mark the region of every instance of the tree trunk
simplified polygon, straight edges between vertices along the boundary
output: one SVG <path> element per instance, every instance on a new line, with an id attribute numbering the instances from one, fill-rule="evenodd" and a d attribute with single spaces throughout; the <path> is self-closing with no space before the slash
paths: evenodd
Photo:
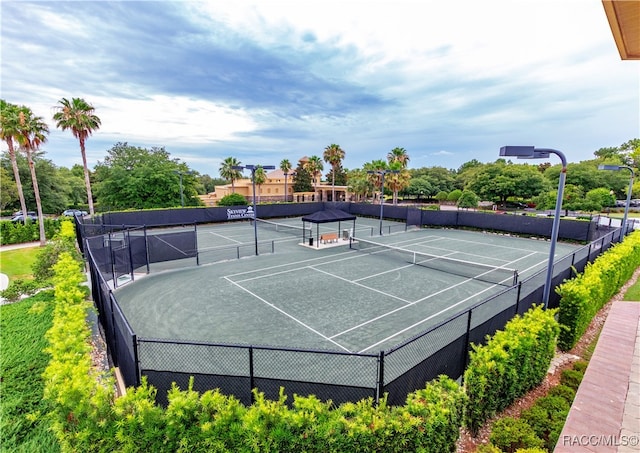
<path id="1" fill-rule="evenodd" d="M 44 219 L 42 209 L 38 183 L 34 163 L 32 159 L 31 152 L 28 148 L 26 152 L 31 175 L 35 198 L 37 210 L 39 227 L 40 243 L 41 247 L 46 245 L 46 238 L 44 224 Z M 26 219 L 26 212 L 23 212 L 23 214 Z"/>
<path id="2" fill-rule="evenodd" d="M 87 164 L 86 154 L 85 147 L 85 142 L 83 138 L 80 138 L 80 143 L 81 153 L 83 164 L 85 183 L 87 194 L 88 203 L 89 209 L 89 213 L 92 217 L 94 214 L 94 209 L 92 195 L 91 185 L 89 171 Z"/>
<path id="3" fill-rule="evenodd" d="M 23 223 L 27 223 L 27 209 L 20 177 L 19 172 L 18 166 L 12 139 L 8 137 L 7 142 L 9 150 L 9 154 L 12 166 L 17 189 L 20 202 L 21 210 L 23 217 Z"/>

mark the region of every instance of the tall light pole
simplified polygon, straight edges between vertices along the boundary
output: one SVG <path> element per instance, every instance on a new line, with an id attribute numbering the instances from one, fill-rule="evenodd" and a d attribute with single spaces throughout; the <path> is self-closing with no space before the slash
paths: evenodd
<path id="1" fill-rule="evenodd" d="M 622 225 L 621 236 L 621 240 L 623 239 L 626 233 L 627 226 L 627 222 L 628 214 L 632 192 L 634 179 L 634 173 L 633 168 L 628 166 L 608 165 L 599 165 L 597 169 L 604 170 L 615 171 L 619 171 L 625 169 L 629 170 L 631 176 L 630 179 L 627 194 L 625 207 Z"/>
<path id="2" fill-rule="evenodd" d="M 369 174 L 376 174 L 381 175 L 381 180 L 380 203 L 380 216 L 379 235 L 382 236 L 383 234 L 382 227 L 383 229 L 383 217 L 384 195 L 384 185 L 385 175 L 391 173 L 396 174 L 401 172 L 398 170 L 370 170 L 366 172 Z"/>
<path id="3" fill-rule="evenodd" d="M 251 175 L 253 195 L 252 200 L 253 198 L 253 212 L 254 222 L 253 220 L 254 230 L 255 255 L 258 255 L 258 246 L 257 223 L 256 191 L 255 182 L 255 171 L 259 168 L 266 170 L 272 170 L 276 167 L 272 165 L 265 166 L 257 165 L 245 165 L 243 166 L 232 166 L 232 169 L 241 171 L 247 169 L 251 171 Z"/>
<path id="4" fill-rule="evenodd" d="M 548 158 L 550 154 L 556 154 L 561 160 L 562 164 L 562 168 L 560 173 L 553 225 L 551 235 L 551 241 L 543 298 L 544 309 L 548 308 L 552 281 L 554 259 L 560 221 L 560 214 L 563 198 L 567 167 L 567 162 L 563 153 L 557 150 L 545 148 L 536 148 L 533 146 L 505 146 L 500 148 L 500 156 L 514 156 L 520 159 L 525 159 Z"/>
<path id="5" fill-rule="evenodd" d="M 184 172 L 180 170 L 174 170 L 174 174 L 175 173 L 179 175 L 179 183 L 180 193 L 181 203 L 181 207 L 184 207 L 184 201 L 183 182 L 183 174 L 190 175 L 194 173 L 192 171 L 188 171 Z"/>

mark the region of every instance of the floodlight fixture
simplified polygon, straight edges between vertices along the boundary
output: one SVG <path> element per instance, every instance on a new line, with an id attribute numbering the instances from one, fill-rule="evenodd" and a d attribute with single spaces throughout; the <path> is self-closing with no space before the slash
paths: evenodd
<path id="1" fill-rule="evenodd" d="M 526 159 L 547 158 L 551 154 L 557 155 L 561 160 L 562 164 L 562 168 L 560 173 L 554 217 L 551 235 L 551 240 L 543 298 L 544 309 L 548 308 L 551 289 L 555 251 L 559 229 L 560 219 L 560 214 L 563 198 L 567 167 L 567 162 L 563 153 L 557 150 L 545 148 L 537 148 L 534 146 L 502 146 L 499 155 L 507 157 L 509 156 L 516 157 L 520 159 Z"/>
<path id="2" fill-rule="evenodd" d="M 627 228 L 627 223 L 628 213 L 630 205 L 631 197 L 633 187 L 634 177 L 634 172 L 633 168 L 628 166 L 612 165 L 598 165 L 598 170 L 619 171 L 625 169 L 629 171 L 631 176 L 630 178 L 625 205 L 625 207 L 622 224 L 621 235 L 621 241 L 625 237 Z"/>

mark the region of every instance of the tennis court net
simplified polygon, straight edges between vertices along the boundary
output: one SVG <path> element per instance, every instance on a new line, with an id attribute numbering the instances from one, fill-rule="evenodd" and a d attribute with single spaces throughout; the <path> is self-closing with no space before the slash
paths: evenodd
<path id="1" fill-rule="evenodd" d="M 475 262 L 417 252 L 397 247 L 351 237 L 350 248 L 376 255 L 393 258 L 408 263 L 444 272 L 469 278 L 510 287 L 516 285 L 518 280 L 518 274 L 517 270 L 501 267 L 497 267 Z"/>
<path id="2" fill-rule="evenodd" d="M 252 224 L 255 220 L 257 227 L 262 229 L 279 232 L 280 233 L 290 234 L 302 237 L 304 230 L 305 234 L 305 237 L 310 237 L 312 234 L 312 230 L 309 228 L 305 228 L 298 226 L 279 223 L 262 219 L 257 218 L 255 219 L 251 219 Z"/>

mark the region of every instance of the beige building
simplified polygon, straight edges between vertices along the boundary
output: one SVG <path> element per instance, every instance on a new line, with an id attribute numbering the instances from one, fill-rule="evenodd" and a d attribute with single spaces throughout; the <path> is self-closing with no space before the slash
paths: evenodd
<path id="1" fill-rule="evenodd" d="M 332 187 L 331 183 L 321 182 L 314 184 L 314 191 L 310 192 L 293 192 L 294 176 L 290 173 L 286 178 L 286 185 L 284 171 L 277 169 L 266 173 L 266 180 L 264 184 L 256 187 L 256 202 L 302 202 L 325 201 L 332 201 Z M 208 206 L 216 206 L 218 201 L 225 196 L 234 192 L 244 196 L 251 203 L 253 199 L 253 188 L 251 178 L 242 178 L 234 182 L 233 189 L 231 184 L 216 186 L 214 192 L 200 196 L 201 200 Z M 342 201 L 349 200 L 351 196 L 348 190 L 347 186 L 335 186 L 336 201 Z M 285 195 L 285 184 L 286 186 L 286 198 Z"/>

